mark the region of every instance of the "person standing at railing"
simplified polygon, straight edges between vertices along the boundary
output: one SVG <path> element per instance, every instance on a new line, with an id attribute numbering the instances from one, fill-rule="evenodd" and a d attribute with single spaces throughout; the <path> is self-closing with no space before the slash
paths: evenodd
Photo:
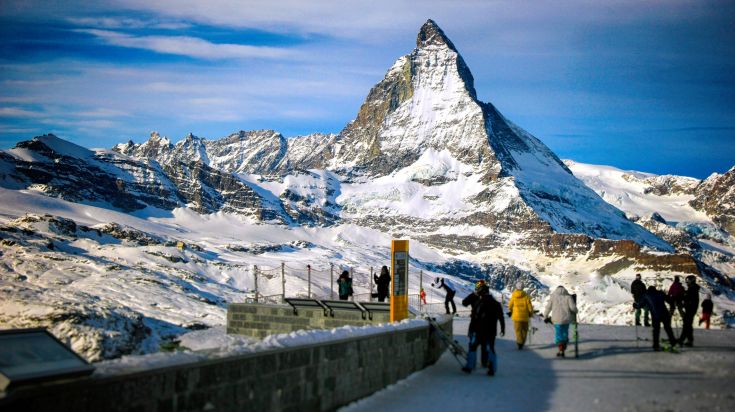
<path id="1" fill-rule="evenodd" d="M 377 286 L 378 298 L 378 302 L 385 302 L 386 297 L 389 295 L 389 289 L 391 278 L 387 266 L 382 266 L 380 276 L 374 275 L 374 279 Z"/>
<path id="2" fill-rule="evenodd" d="M 344 270 L 337 280 L 338 286 L 338 292 L 340 300 L 348 300 L 349 296 L 353 295 L 352 278 L 350 278 L 348 270 Z"/>
<path id="3" fill-rule="evenodd" d="M 425 288 L 420 288 L 419 298 L 423 304 L 423 305 L 427 305 L 426 297 L 426 293 L 424 289 Z"/>
<path id="4" fill-rule="evenodd" d="M 432 286 L 437 288 L 446 290 L 445 305 L 446 313 L 450 314 L 449 307 L 451 303 L 452 309 L 451 314 L 456 315 L 457 311 L 455 302 L 454 301 L 454 297 L 456 293 L 456 289 L 452 282 L 440 277 L 436 278 L 434 283 L 432 283 Z"/>

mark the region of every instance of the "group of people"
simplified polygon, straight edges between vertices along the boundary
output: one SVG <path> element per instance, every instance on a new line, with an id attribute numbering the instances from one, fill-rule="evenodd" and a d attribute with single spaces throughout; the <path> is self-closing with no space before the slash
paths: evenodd
<path id="1" fill-rule="evenodd" d="M 377 286 L 377 297 L 379 302 L 384 302 L 389 295 L 389 289 L 391 278 L 388 267 L 383 265 L 380 272 L 380 275 L 374 274 L 374 280 Z M 350 296 L 353 296 L 354 292 L 352 285 L 352 279 L 348 271 L 344 270 L 337 279 L 339 300 L 348 300 Z"/>
<path id="2" fill-rule="evenodd" d="M 667 293 L 656 289 L 653 285 L 646 287 L 642 280 L 640 274 L 636 274 L 636 278 L 631 285 L 631 290 L 634 300 L 633 306 L 635 310 L 635 325 L 640 326 L 641 311 L 643 312 L 644 326 L 652 326 L 653 332 L 653 348 L 657 351 L 661 349 L 659 341 L 661 325 L 663 327 L 672 351 L 674 345 L 693 346 L 693 323 L 699 307 L 699 286 L 694 275 L 686 276 L 686 288 L 681 284 L 679 276 L 675 276 L 674 280 Z M 706 294 L 701 306 L 702 314 L 698 324 L 705 323 L 705 327 L 709 329 L 713 306 L 710 294 Z M 679 314 L 682 320 L 682 329 L 681 334 L 678 338 L 674 335 L 671 325 L 671 320 L 675 313 Z M 649 313 L 652 322 L 649 322 Z"/>
<path id="3" fill-rule="evenodd" d="M 461 370 L 470 374 L 476 367 L 478 346 L 481 352 L 481 364 L 483 368 L 487 368 L 487 374 L 492 376 L 497 372 L 498 360 L 495 350 L 495 341 L 498 331 L 496 324 L 500 323 L 500 335 L 505 336 L 505 322 L 501 305 L 489 292 L 489 288 L 485 281 L 481 280 L 476 283 L 474 292 L 463 299 L 462 306 L 471 306 L 470 322 L 468 328 L 469 345 L 466 365 Z M 555 341 L 559 350 L 556 355 L 563 358 L 569 341 L 569 323 L 576 323 L 576 316 L 577 310 L 575 297 L 569 293 L 563 286 L 559 286 L 552 294 L 544 311 L 544 318 L 549 322 L 553 322 L 555 330 Z M 522 350 L 528 336 L 529 324 L 534 312 L 530 296 L 524 291 L 522 282 L 517 282 L 508 305 L 508 316 L 513 320 L 517 346 L 518 350 Z M 438 278 L 435 284 L 446 285 L 448 280 L 440 282 Z M 449 315 L 449 305 L 447 300 L 445 304 Z"/>

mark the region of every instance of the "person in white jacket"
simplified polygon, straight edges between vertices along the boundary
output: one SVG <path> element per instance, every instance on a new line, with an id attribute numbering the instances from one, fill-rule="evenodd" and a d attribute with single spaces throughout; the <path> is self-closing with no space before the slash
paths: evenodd
<path id="1" fill-rule="evenodd" d="M 544 311 L 544 317 L 546 322 L 553 322 L 555 329 L 555 341 L 558 346 L 559 350 L 557 354 L 558 357 L 564 357 L 567 344 L 569 340 L 569 324 L 576 321 L 577 308 L 573 298 L 564 287 L 560 285 L 556 289 L 552 294 L 548 302 Z M 551 318 L 548 317 L 551 312 Z"/>

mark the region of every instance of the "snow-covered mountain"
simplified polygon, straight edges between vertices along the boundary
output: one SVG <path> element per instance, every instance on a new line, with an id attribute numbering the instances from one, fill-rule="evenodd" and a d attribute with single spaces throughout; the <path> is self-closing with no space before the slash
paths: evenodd
<path id="1" fill-rule="evenodd" d="M 419 274 L 454 276 L 460 285 L 469 286 L 474 278 L 487 278 L 500 292 L 521 279 L 540 301 L 549 287 L 562 284 L 579 293 L 587 322 L 624 322 L 622 315 L 630 310 L 626 289 L 636 271 L 661 283 L 675 274 L 700 276 L 705 287 L 729 299 L 735 267 L 732 262 L 733 170 L 700 182 L 695 179 L 652 175 L 562 161 L 542 142 L 504 117 L 492 104 L 478 100 L 469 69 L 452 42 L 431 19 L 420 28 L 415 49 L 395 62 L 380 82 L 370 90 L 355 119 L 338 134 L 316 134 L 288 138 L 272 130 L 239 132 L 215 141 L 190 134 L 176 144 L 154 132 L 146 142 L 118 144 L 111 150 L 88 150 L 51 135 L 39 136 L 0 153 L 0 213 L 2 326 L 48 325 L 91 359 L 155 350 L 157 343 L 188 329 L 222 324 L 226 302 L 253 295 L 253 265 L 272 269 L 260 283 L 260 294 L 281 294 L 280 262 L 289 265 L 286 294 L 305 294 L 305 265 L 319 268 L 314 287 L 323 297 L 330 289 L 329 264 L 361 268 L 358 286 L 369 292 L 368 268 L 387 264 L 390 238 L 411 238 L 412 293 L 417 293 Z M 178 241 L 190 246 L 178 250 Z"/>
<path id="2" fill-rule="evenodd" d="M 731 212 L 727 208 L 735 202 L 735 194 L 728 180 L 733 178 L 733 169 L 722 175 L 714 174 L 705 180 L 673 175 L 658 175 L 634 171 L 626 171 L 608 166 L 592 165 L 567 160 L 563 161 L 576 176 L 608 202 L 626 213 L 629 218 L 667 241 L 680 252 L 692 254 L 698 261 L 701 270 L 727 284 L 731 284 L 730 278 L 735 272 L 735 238 L 724 222 L 730 222 Z"/>

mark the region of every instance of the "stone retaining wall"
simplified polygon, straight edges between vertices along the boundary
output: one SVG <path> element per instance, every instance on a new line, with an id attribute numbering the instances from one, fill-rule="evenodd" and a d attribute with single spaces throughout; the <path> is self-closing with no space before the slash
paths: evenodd
<path id="1" fill-rule="evenodd" d="M 435 362 L 445 348 L 428 325 L 299 347 L 273 350 L 107 377 L 93 377 L 18 388 L 0 398 L 0 409 L 4 412 L 52 411 L 56 412 L 139 411 L 319 411 L 333 410 L 350 402 L 369 395 Z M 448 318 L 442 322 L 444 329 L 452 331 L 452 319 Z"/>
<path id="2" fill-rule="evenodd" d="M 367 317 L 363 319 L 361 312 L 334 309 L 333 316 L 325 316 L 323 310 L 319 308 L 307 308 L 299 307 L 297 316 L 290 305 L 274 305 L 240 303 L 228 305 L 227 318 L 227 333 L 262 338 L 268 335 L 307 329 L 328 329 L 348 325 L 362 326 L 390 322 L 389 312 L 374 312 L 371 320 Z"/>

